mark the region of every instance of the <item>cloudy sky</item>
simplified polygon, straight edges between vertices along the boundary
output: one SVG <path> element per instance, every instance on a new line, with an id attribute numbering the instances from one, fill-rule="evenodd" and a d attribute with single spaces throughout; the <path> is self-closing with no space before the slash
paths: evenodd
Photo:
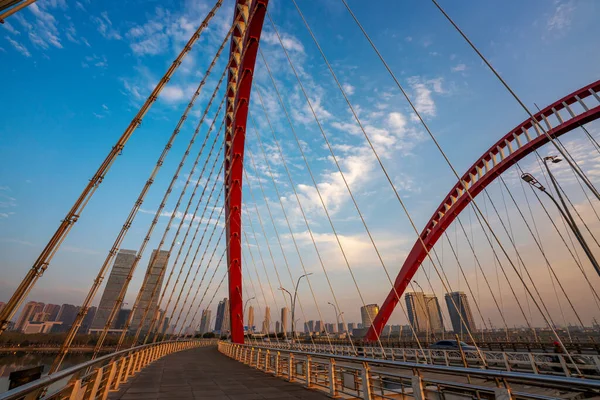
<path id="1" fill-rule="evenodd" d="M 314 273 L 300 288 L 300 319 L 336 319 L 329 302 L 337 303 L 347 322 L 358 321 L 361 302 L 381 304 L 391 287 L 323 136 L 327 139 L 393 280 L 417 237 L 355 119 L 291 0 L 273 0 L 268 7 L 279 36 L 266 18 L 260 48 L 271 71 L 285 108 L 281 104 L 262 57 L 258 55 L 247 135 L 244 235 L 245 297 L 253 297 L 258 322 L 266 305 L 275 311 L 288 301 L 277 287 L 293 288 L 292 282 L 305 271 Z M 0 25 L 0 62 L 5 99 L 0 116 L 0 301 L 6 301 L 94 172 L 213 4 L 209 1 L 146 1 L 108 2 L 40 0 Z M 525 113 L 430 2 L 409 0 L 368 3 L 350 0 L 349 3 L 460 174 L 499 138 L 527 118 Z M 419 231 L 455 182 L 453 174 L 340 0 L 297 1 Z M 38 301 L 80 304 L 183 112 L 231 25 L 234 2 L 226 0 L 129 142 L 30 297 Z M 599 5 L 593 0 L 530 1 L 526 2 L 441 2 L 531 109 L 542 107 L 600 78 L 598 70 Z M 578 324 L 578 316 L 587 325 L 600 314 L 600 308 L 589 286 L 599 284 L 582 252 L 566 237 L 567 249 L 533 193 L 522 188 L 515 168 L 503 175 L 509 191 L 497 180 L 477 201 L 517 267 L 530 272 L 543 301 L 558 324 Z M 186 275 L 200 238 L 206 233 L 187 282 L 204 280 L 191 312 L 205 295 L 201 309 L 226 296 L 225 286 L 214 292 L 225 271 L 222 263 L 206 291 L 227 239 L 219 239 L 225 216 L 218 219 L 223 200 L 219 185 L 209 197 L 218 171 L 222 114 L 214 117 L 225 90 L 221 86 L 155 229 L 148 249 L 156 248 L 188 178 L 190 182 L 164 246 L 174 243 L 171 264 L 182 249 L 172 280 L 184 266 L 177 293 Z M 460 216 L 467 235 L 456 222 L 436 247 L 436 266 L 427 261 L 414 278 L 443 302 L 445 288 L 435 270 L 448 275 L 446 287 L 467 292 L 483 312 L 485 324 L 503 325 L 501 311 L 510 325 L 545 324 L 507 260 L 496 245 L 489 246 L 473 211 L 467 210 Z M 194 105 L 121 247 L 137 251 L 226 64 L 228 43 Z M 592 233 L 600 225 L 596 200 L 588 200 L 570 170 L 563 163 L 553 167 Z M 598 177 L 600 156 L 585 135 L 577 129 L 562 140 L 593 180 Z M 208 140 L 197 169 L 216 167 L 211 179 L 189 174 L 205 136 Z M 131 306 L 149 257 L 147 250 L 126 298 Z M 194 221 L 194 200 L 185 219 L 182 214 L 197 183 L 196 202 L 205 191 Z M 521 161 L 520 168 L 543 176 L 534 156 Z M 324 202 L 348 262 L 344 258 L 322 206 Z M 544 202 L 563 234 L 567 234 L 554 208 Z M 406 323 L 400 307 L 394 314 L 391 323 Z M 528 226 L 540 236 L 542 252 L 529 232 Z M 184 265 L 183 260 L 197 228 L 196 240 Z M 553 270 L 563 284 L 567 297 L 551 276 Z M 287 50 L 299 80 L 289 64 L 279 39 Z M 588 125 L 593 136 L 600 134 L 597 124 Z M 218 144 L 209 159 L 207 151 L 216 139 Z M 539 150 L 542 156 L 556 151 L 546 147 Z M 587 284 L 578 263 L 592 281 Z M 172 235 L 181 226 L 181 238 Z M 467 237 L 477 250 L 474 256 Z"/>

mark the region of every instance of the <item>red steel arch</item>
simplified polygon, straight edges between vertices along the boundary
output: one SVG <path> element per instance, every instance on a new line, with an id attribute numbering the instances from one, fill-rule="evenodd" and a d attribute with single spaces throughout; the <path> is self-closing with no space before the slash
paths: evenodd
<path id="1" fill-rule="evenodd" d="M 225 143 L 224 180 L 225 206 L 227 226 L 227 254 L 230 314 L 231 340 L 235 343 L 244 343 L 242 284 L 241 218 L 243 162 L 247 117 L 256 58 L 264 19 L 269 0 L 237 0 L 233 20 L 238 21 L 232 35 L 228 76 Z"/>
<path id="2" fill-rule="evenodd" d="M 474 163 L 454 186 L 431 217 L 420 236 L 429 251 L 462 210 L 470 203 L 471 197 L 466 194 L 465 187 L 474 198 L 497 177 L 521 159 L 549 141 L 547 137 L 532 120 L 528 119 L 516 127 L 498 141 Z M 533 116 L 536 120 L 543 125 L 551 137 L 558 137 L 584 124 L 600 118 L 600 81 L 596 81 L 576 91 L 548 106 Z M 366 341 L 375 341 L 382 331 L 404 291 L 427 255 L 421 241 L 417 240 L 407 257 L 394 283 L 395 289 L 390 291 L 366 336 Z M 587 97 L 592 106 L 583 102 Z"/>

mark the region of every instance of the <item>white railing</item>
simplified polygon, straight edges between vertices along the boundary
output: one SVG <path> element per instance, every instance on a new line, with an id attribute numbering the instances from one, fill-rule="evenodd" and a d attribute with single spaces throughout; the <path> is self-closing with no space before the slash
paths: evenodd
<path id="1" fill-rule="evenodd" d="M 600 379 L 600 355 L 573 354 L 569 357 L 563 354 L 557 353 L 529 352 L 508 352 L 481 350 L 485 363 L 482 362 L 479 352 L 472 350 L 454 350 L 391 348 L 368 347 L 339 345 L 291 343 L 287 342 L 256 342 L 257 345 L 266 347 L 316 353 L 355 356 L 369 358 L 449 366 L 462 366 L 478 368 L 485 366 L 489 369 L 513 372 L 522 372 L 563 376 L 572 376 L 578 374 L 577 370 L 585 377 L 591 379 Z"/>
<path id="2" fill-rule="evenodd" d="M 459 399 L 540 399 L 585 398 L 600 395 L 600 382 L 596 380 L 484 369 L 480 368 L 469 368 L 377 359 L 348 355 L 339 355 L 291 350 L 272 347 L 234 344 L 227 342 L 219 342 L 219 351 L 224 354 L 249 366 L 292 382 L 298 382 L 309 388 L 323 391 L 334 397 L 369 399 L 442 399 L 446 398 Z"/>
<path id="3" fill-rule="evenodd" d="M 62 399 L 93 400 L 107 399 L 109 392 L 118 391 L 120 386 L 149 364 L 164 356 L 180 351 L 198 347 L 213 346 L 217 344 L 217 339 L 173 341 L 144 345 L 116 352 L 66 369 L 41 378 L 32 382 L 0 394 L 0 400 L 15 400 L 19 399 L 32 400 L 41 398 L 55 400 Z M 65 382 L 59 389 L 49 393 L 51 385 L 55 386 L 61 382 Z"/>

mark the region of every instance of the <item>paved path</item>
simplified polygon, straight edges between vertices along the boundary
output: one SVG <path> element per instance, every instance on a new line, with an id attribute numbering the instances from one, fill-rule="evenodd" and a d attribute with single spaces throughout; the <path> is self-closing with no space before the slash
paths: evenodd
<path id="1" fill-rule="evenodd" d="M 326 399 L 330 398 L 321 392 L 307 389 L 298 384 L 291 383 L 248 367 L 219 353 L 216 347 L 206 347 L 179 352 L 165 357 L 155 362 L 140 372 L 126 384 L 122 388 L 118 393 L 113 393 L 108 397 L 113 400 L 154 399 L 212 399 L 219 400 L 223 399 L 240 400 L 265 399 Z"/>

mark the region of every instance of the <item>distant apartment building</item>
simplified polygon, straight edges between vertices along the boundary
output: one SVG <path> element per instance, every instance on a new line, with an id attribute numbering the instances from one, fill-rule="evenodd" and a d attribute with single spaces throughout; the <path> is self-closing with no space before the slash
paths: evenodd
<path id="1" fill-rule="evenodd" d="M 48 314 L 48 321 L 56 321 L 61 308 L 61 306 L 56 304 L 47 304 L 44 308 L 43 312 Z"/>
<path id="2" fill-rule="evenodd" d="M 61 307 L 56 319 L 56 321 L 62 322 L 61 329 L 64 331 L 68 330 L 74 322 L 80 309 L 80 307 L 74 305 L 68 304 L 63 304 Z"/>
<path id="3" fill-rule="evenodd" d="M 365 328 L 370 328 L 372 323 L 377 315 L 379 311 L 379 308 L 377 304 L 368 304 L 368 305 L 361 307 L 361 313 L 362 327 Z"/>
<path id="4" fill-rule="evenodd" d="M 249 306 L 248 311 L 247 324 L 247 328 L 248 332 L 253 332 L 254 330 L 254 308 L 253 306 Z"/>
<path id="5" fill-rule="evenodd" d="M 270 307 L 265 307 L 265 314 L 264 319 L 262 325 L 262 333 L 269 334 L 270 332 L 271 319 L 270 312 Z"/>
<path id="6" fill-rule="evenodd" d="M 202 313 L 199 331 L 200 334 L 202 334 L 210 332 L 211 310 L 207 309 L 204 309 Z"/>
<path id="7" fill-rule="evenodd" d="M 230 330 L 229 311 L 230 304 L 229 303 L 229 298 L 225 298 L 221 301 L 220 301 L 217 307 L 217 311 L 215 325 L 215 331 L 222 333 L 228 332 Z"/>
<path id="8" fill-rule="evenodd" d="M 26 303 L 15 325 L 15 330 L 19 331 L 23 331 L 26 323 L 31 321 L 37 313 L 43 312 L 45 304 L 39 302 L 31 301 Z"/>
<path id="9" fill-rule="evenodd" d="M 280 329 L 278 332 L 284 333 L 288 332 L 288 328 L 289 322 L 288 323 L 289 317 L 289 311 L 287 307 L 283 307 L 281 310 L 281 324 Z"/>
<path id="10" fill-rule="evenodd" d="M 91 324 L 94 319 L 95 315 L 97 311 L 97 306 L 93 306 L 88 309 L 88 310 L 82 322 L 81 328 L 80 328 L 79 332 L 83 333 L 87 333 L 91 327 Z"/>
<path id="11" fill-rule="evenodd" d="M 446 293 L 445 298 L 453 328 L 454 333 L 460 335 L 467 334 L 476 330 L 476 328 L 474 320 L 467 296 L 464 292 L 460 292 L 456 292 Z"/>
<path id="12" fill-rule="evenodd" d="M 422 292 L 410 292 L 405 294 L 405 299 L 410 322 L 416 332 L 424 332 L 435 333 L 442 332 L 444 328 L 441 311 L 437 297 L 432 294 L 426 294 Z"/>
<path id="13" fill-rule="evenodd" d="M 127 250 L 123 249 L 118 252 L 99 304 L 96 314 L 91 325 L 91 329 L 96 330 L 104 328 L 108 321 L 111 313 L 117 302 L 118 297 L 126 282 L 126 279 L 130 272 L 136 257 L 137 252 L 134 250 Z M 116 318 L 114 318 L 109 328 L 114 328 L 116 323 Z"/>
<path id="14" fill-rule="evenodd" d="M 348 330 L 350 332 L 352 332 L 352 330 L 357 328 L 356 323 L 351 322 L 347 324 Z"/>
<path id="15" fill-rule="evenodd" d="M 153 250 L 144 278 L 143 285 L 143 289 L 139 303 L 129 329 L 133 331 L 137 331 L 141 323 L 142 318 L 147 307 L 149 307 L 148 312 L 141 331 L 148 331 L 151 323 L 151 316 L 155 315 L 164 277 L 168 262 L 169 256 L 169 252 L 165 250 L 158 251 Z M 156 295 L 152 298 L 153 291 Z"/>
<path id="16" fill-rule="evenodd" d="M 314 320 L 310 320 L 306 323 L 305 324 L 305 332 L 307 333 L 311 333 L 315 331 L 315 322 Z"/>

